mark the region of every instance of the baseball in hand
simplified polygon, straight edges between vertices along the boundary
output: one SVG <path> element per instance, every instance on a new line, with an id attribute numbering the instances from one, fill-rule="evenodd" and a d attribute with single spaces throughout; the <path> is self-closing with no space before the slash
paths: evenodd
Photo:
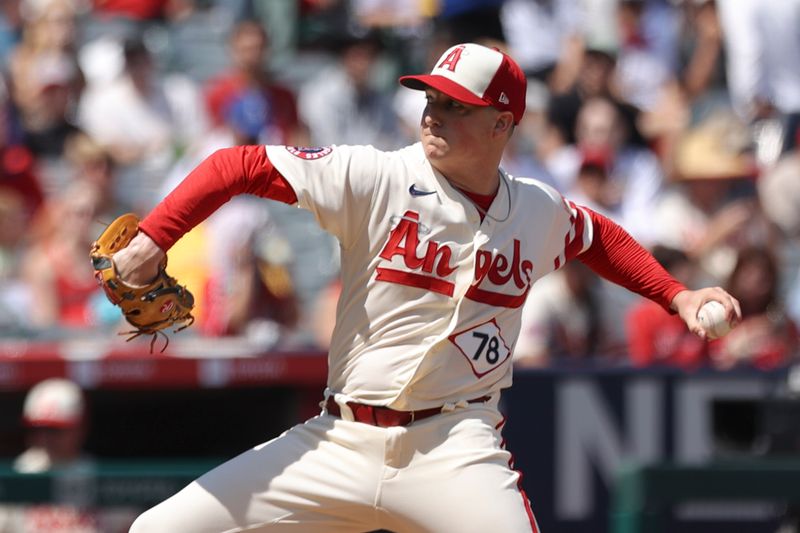
<path id="1" fill-rule="evenodd" d="M 730 322 L 727 320 L 725 308 L 720 302 L 712 300 L 704 304 L 699 311 L 697 317 L 707 336 L 707 338 L 711 340 L 719 338 L 727 334 L 732 328 Z"/>

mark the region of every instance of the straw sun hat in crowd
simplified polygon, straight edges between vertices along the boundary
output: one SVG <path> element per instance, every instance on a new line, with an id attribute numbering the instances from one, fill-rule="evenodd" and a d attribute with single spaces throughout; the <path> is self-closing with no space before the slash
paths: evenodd
<path id="1" fill-rule="evenodd" d="M 713 116 L 688 131 L 678 143 L 675 154 L 675 170 L 678 179 L 685 180 L 738 178 L 753 177 L 757 172 L 751 149 L 752 143 L 747 127 L 734 117 L 725 114 Z"/>

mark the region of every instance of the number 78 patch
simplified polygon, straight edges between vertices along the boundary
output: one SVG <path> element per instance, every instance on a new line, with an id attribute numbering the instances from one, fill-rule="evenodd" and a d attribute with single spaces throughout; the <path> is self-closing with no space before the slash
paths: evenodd
<path id="1" fill-rule="evenodd" d="M 480 378 L 501 365 L 510 356 L 511 352 L 501 335 L 500 329 L 495 320 L 491 320 L 459 333 L 449 336 L 449 340 L 455 344 L 470 364 L 475 375 Z"/>

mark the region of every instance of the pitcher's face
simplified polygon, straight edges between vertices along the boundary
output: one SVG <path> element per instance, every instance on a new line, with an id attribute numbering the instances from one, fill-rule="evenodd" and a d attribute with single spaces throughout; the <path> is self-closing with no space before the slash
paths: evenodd
<path id="1" fill-rule="evenodd" d="M 497 111 L 490 107 L 482 107 L 461 103 L 432 88 L 425 90 L 427 103 L 421 119 L 421 140 L 426 156 L 433 163 L 455 158 L 469 159 L 483 152 L 494 128 Z"/>

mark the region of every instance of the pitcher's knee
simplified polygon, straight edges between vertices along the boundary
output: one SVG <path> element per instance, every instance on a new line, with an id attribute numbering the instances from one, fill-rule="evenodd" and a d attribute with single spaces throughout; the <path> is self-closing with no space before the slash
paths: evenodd
<path id="1" fill-rule="evenodd" d="M 159 529 L 159 524 L 154 518 L 152 510 L 148 510 L 138 516 L 130 528 L 129 533 L 159 533 L 165 530 Z"/>
<path id="2" fill-rule="evenodd" d="M 128 533 L 217 533 L 235 528 L 236 524 L 229 521 L 227 515 L 223 513 L 205 512 L 209 509 L 198 508 L 197 506 L 176 505 L 176 500 L 170 499 L 146 511 L 136 518 Z"/>

